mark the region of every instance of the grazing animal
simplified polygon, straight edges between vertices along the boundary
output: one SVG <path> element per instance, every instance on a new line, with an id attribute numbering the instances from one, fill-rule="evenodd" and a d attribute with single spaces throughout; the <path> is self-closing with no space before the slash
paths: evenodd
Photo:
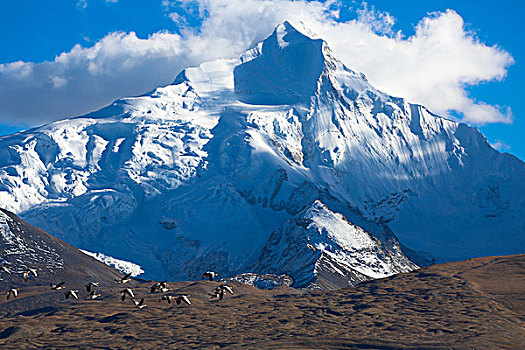
<path id="1" fill-rule="evenodd" d="M 219 274 L 215 272 L 211 271 L 204 272 L 201 279 L 203 279 L 207 278 L 211 281 L 213 281 Z"/>
<path id="2" fill-rule="evenodd" d="M 65 288 L 64 283 L 65 285 L 65 282 L 61 282 L 57 284 L 50 284 L 51 288 L 51 289 L 56 290 L 60 290 Z"/>
<path id="3" fill-rule="evenodd" d="M 34 269 L 30 268 L 23 272 L 24 283 L 25 281 L 26 283 L 28 279 L 30 274 L 33 274 L 35 278 L 38 278 L 38 275 L 36 269 Z"/>
<path id="4" fill-rule="evenodd" d="M 95 290 L 91 290 L 87 296 L 86 298 L 92 300 L 93 300 L 99 297 L 100 295 L 101 297 L 101 294 L 97 294 Z"/>
<path id="5" fill-rule="evenodd" d="M 120 291 L 121 295 L 121 300 L 124 301 L 126 297 L 126 295 L 131 296 L 129 297 L 133 299 L 135 297 L 133 291 L 129 288 L 123 289 L 125 290 Z"/>
<path id="6" fill-rule="evenodd" d="M 141 309 L 147 306 L 148 305 L 144 304 L 144 298 L 143 298 L 138 302 L 133 298 L 131 298 L 132 302 L 134 303 L 137 308 Z"/>
<path id="7" fill-rule="evenodd" d="M 86 290 L 89 294 L 93 289 L 93 287 L 97 286 L 98 288 L 99 284 L 98 282 L 89 282 L 89 283 L 85 285 L 86 289 Z"/>
<path id="8" fill-rule="evenodd" d="M 7 299 L 9 299 L 11 295 L 15 298 L 18 296 L 19 289 L 18 288 L 14 288 L 9 290 L 8 290 L 6 294 L 7 294 Z"/>
<path id="9" fill-rule="evenodd" d="M 114 279 L 114 281 L 120 284 L 128 283 L 131 278 L 131 273 L 129 273 L 127 274 L 120 279 Z"/>
<path id="10" fill-rule="evenodd" d="M 190 295 L 181 295 L 183 296 L 179 296 L 176 300 L 176 304 L 179 305 L 182 301 L 191 306 L 191 301 L 189 299 Z"/>
<path id="11" fill-rule="evenodd" d="M 7 266 L 2 266 L 1 269 L 1 271 L 8 273 L 6 274 L 11 274 L 11 271 L 9 267 Z"/>
<path id="12" fill-rule="evenodd" d="M 66 299 L 69 299 L 71 297 L 75 299 L 78 299 L 78 294 L 77 296 L 78 290 L 70 290 L 64 293 Z"/>

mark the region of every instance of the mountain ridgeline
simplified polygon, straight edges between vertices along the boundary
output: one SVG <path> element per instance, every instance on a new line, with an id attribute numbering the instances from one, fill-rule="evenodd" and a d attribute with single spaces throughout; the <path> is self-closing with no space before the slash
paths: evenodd
<path id="1" fill-rule="evenodd" d="M 497 152 L 475 128 L 434 115 L 425 108 L 376 90 L 361 73 L 354 72 L 334 57 L 325 41 L 286 22 L 278 26 L 273 34 L 237 59 L 219 60 L 183 70 L 172 84 L 141 96 L 121 99 L 96 112 L 0 138 L 0 203 L 26 220 L 78 247 L 140 264 L 150 279 L 198 279 L 203 270 L 216 270 L 223 278 L 245 272 L 289 274 L 298 286 L 337 287 L 410 270 L 433 259 L 443 261 L 479 256 L 522 253 L 525 228 L 525 164 L 511 155 Z"/>

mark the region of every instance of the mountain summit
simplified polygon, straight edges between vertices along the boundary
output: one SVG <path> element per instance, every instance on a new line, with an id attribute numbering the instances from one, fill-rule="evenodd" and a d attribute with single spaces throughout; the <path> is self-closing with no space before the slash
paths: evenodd
<path id="1" fill-rule="evenodd" d="M 312 39 L 294 28 L 287 21 L 285 23 L 277 27 L 272 35 L 241 57 L 242 63 L 234 67 L 234 77 L 235 93 L 240 101 L 251 104 L 274 105 L 293 104 L 308 101 L 316 92 L 320 75 L 325 67 L 325 58 L 323 54 L 323 48 L 325 44 L 321 39 Z"/>
<path id="2" fill-rule="evenodd" d="M 0 138 L 0 202 L 30 222 L 81 248 L 136 262 L 144 268 L 148 277 L 159 279 L 199 278 L 202 271 L 212 269 L 226 277 L 243 272 L 288 273 L 299 286 L 334 287 L 413 269 L 429 255 L 440 261 L 476 256 L 520 253 L 525 229 L 525 164 L 511 155 L 497 153 L 476 129 L 435 115 L 423 107 L 375 90 L 362 74 L 350 70 L 334 56 L 324 41 L 285 23 L 278 26 L 272 35 L 237 59 L 213 61 L 180 72 L 173 84 L 139 97 L 124 98 L 97 112 Z"/>

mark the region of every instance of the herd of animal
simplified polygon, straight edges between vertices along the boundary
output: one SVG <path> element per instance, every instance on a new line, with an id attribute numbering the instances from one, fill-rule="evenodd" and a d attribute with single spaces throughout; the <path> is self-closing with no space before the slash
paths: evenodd
<path id="1" fill-rule="evenodd" d="M 144 298 L 141 298 L 138 302 L 135 298 L 135 294 L 131 288 L 125 288 L 119 292 L 121 300 L 125 301 L 127 297 L 137 308 L 141 309 L 147 306 L 144 302 Z M 159 302 L 166 301 L 169 303 L 174 302 L 178 305 L 183 302 L 191 306 L 190 295 L 177 295 L 165 294 L 160 298 Z M 217 298 L 223 300 L 225 293 L 234 294 L 233 289 L 229 286 L 223 283 L 209 293 L 212 298 Z M 93 300 L 101 296 L 94 287 L 100 287 L 98 282 L 91 281 L 85 285 L 86 291 L 86 299 Z M 165 293 L 170 291 L 167 281 L 153 283 L 150 289 L 150 294 Z M 22 277 L 26 283 L 31 276 L 38 279 L 38 274 L 36 269 L 29 268 L 22 273 Z M 79 290 L 75 289 L 71 289 L 63 292 L 65 299 L 79 299 Z M 219 274 L 210 270 L 202 274 L 202 279 L 208 279 L 213 282 Z M 16 298 L 20 292 L 20 288 L 11 288 L 6 293 L 8 301 L 10 297 Z M 130 272 L 122 277 L 113 281 L 119 284 L 124 284 L 128 282 L 132 279 Z M 50 284 L 50 288 L 57 291 L 66 289 L 65 282 L 61 282 L 56 284 Z M 9 274 L 13 273 L 10 268 L 4 265 L 0 267 L 0 271 Z"/>

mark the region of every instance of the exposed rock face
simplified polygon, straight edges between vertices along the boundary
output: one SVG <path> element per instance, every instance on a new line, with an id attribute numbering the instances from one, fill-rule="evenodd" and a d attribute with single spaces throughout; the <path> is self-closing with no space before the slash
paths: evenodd
<path id="1" fill-rule="evenodd" d="M 286 271 L 293 278 L 295 287 L 305 287 L 327 289 L 343 288 L 369 279 L 386 277 L 396 273 L 408 271 L 417 267 L 405 257 L 396 241 L 391 241 L 388 246 L 358 226 L 351 223 L 342 215 L 331 211 L 320 201 L 315 201 L 310 207 L 304 210 L 272 234 L 259 259 L 254 270 L 275 273 Z"/>

